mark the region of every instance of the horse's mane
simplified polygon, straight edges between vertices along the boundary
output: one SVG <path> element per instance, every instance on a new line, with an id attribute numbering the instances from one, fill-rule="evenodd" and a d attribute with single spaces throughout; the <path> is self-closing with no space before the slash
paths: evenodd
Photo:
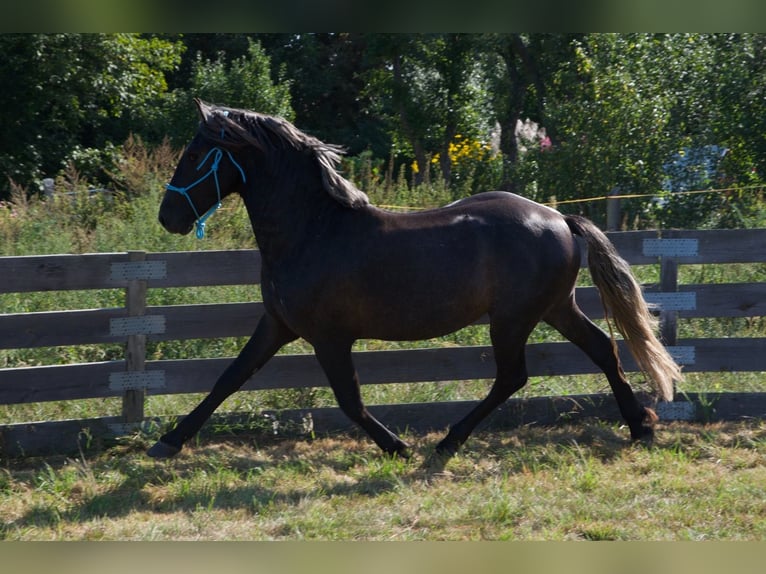
<path id="1" fill-rule="evenodd" d="M 218 145 L 237 148 L 251 145 L 265 152 L 277 149 L 291 149 L 310 152 L 316 160 L 321 172 L 323 187 L 330 196 L 345 206 L 356 208 L 369 204 L 368 196 L 340 174 L 336 168 L 344 152 L 342 147 L 325 143 L 316 138 L 301 131 L 285 119 L 247 110 L 218 106 L 208 106 L 203 103 L 205 117 L 200 125 L 200 132 L 206 139 Z"/>

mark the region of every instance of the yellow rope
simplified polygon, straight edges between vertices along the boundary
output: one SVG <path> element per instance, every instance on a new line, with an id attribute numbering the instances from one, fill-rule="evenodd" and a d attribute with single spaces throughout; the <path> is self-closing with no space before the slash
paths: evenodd
<path id="1" fill-rule="evenodd" d="M 610 199 L 624 199 L 654 197 L 675 197 L 681 195 L 720 193 L 743 191 L 755 189 L 764 189 L 763 184 L 749 186 L 722 188 L 706 190 L 691 190 L 685 191 L 637 194 L 607 195 L 590 198 L 586 198 L 556 201 L 543 203 L 545 205 L 556 205 L 585 202 L 600 201 Z"/>
<path id="2" fill-rule="evenodd" d="M 584 203 L 596 201 L 602 201 L 610 199 L 628 199 L 654 197 L 676 197 L 680 195 L 723 193 L 747 191 L 757 189 L 765 189 L 763 184 L 749 186 L 722 188 L 706 190 L 693 190 L 673 192 L 637 194 L 606 195 L 589 198 L 574 199 L 545 202 L 541 202 L 543 205 L 554 206 L 577 203 Z M 395 205 L 378 205 L 376 206 L 385 209 L 396 209 L 408 211 L 412 211 L 433 209 L 429 207 L 422 207 Z"/>

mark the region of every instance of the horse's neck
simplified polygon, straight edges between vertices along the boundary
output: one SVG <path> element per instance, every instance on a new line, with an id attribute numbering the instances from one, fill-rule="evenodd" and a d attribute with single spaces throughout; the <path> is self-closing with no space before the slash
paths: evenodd
<path id="1" fill-rule="evenodd" d="M 317 182 L 316 188 L 302 184 L 274 186 L 266 193 L 257 189 L 251 193 L 251 197 L 245 197 L 245 203 L 258 246 L 265 261 L 277 261 L 294 256 L 305 244 L 307 237 L 315 236 L 332 223 L 344 208 L 321 188 L 321 182 Z"/>

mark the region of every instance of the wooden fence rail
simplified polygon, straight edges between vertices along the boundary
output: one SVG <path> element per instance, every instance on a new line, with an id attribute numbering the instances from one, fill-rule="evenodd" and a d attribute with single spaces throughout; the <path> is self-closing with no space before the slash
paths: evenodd
<path id="1" fill-rule="evenodd" d="M 113 417 L 76 421 L 29 422 L 0 426 L 0 452 L 6 456 L 73 450 L 84 432 L 90 439 L 129 433 L 147 422 L 143 408 L 145 395 L 206 392 L 231 359 L 146 360 L 146 342 L 250 335 L 264 308 L 260 302 L 161 306 L 147 306 L 147 291 L 154 288 L 254 284 L 260 279 L 260 256 L 256 250 L 159 253 L 132 252 L 103 254 L 0 257 L 0 293 L 106 289 L 124 290 L 124 306 L 104 309 L 87 309 L 0 315 L 0 350 L 108 343 L 124 344 L 123 359 L 95 363 L 0 369 L 0 405 L 122 396 L 122 411 Z M 700 317 L 757 317 L 766 315 L 766 283 L 678 284 L 679 264 L 766 263 L 766 229 L 746 230 L 623 232 L 608 234 L 623 257 L 633 265 L 660 265 L 660 282 L 645 289 L 646 300 L 661 307 L 661 335 L 686 372 L 766 371 L 766 338 L 677 339 L 677 319 Z M 491 347 L 435 348 L 355 353 L 355 361 L 364 384 L 483 379 L 495 377 Z M 509 401 L 487 425 L 516 424 L 521 421 L 553 422 L 560 414 L 618 416 L 609 396 L 591 395 L 584 397 L 547 397 Z M 279 355 L 245 385 L 244 390 L 297 388 L 326 385 L 324 377 L 312 355 Z M 527 355 L 530 376 L 596 373 L 596 368 L 573 344 L 556 342 L 528 345 Z M 370 408 L 393 426 L 407 426 L 412 429 L 443 428 L 469 405 L 456 401 L 434 409 L 432 405 L 378 405 Z M 727 394 L 715 397 L 717 417 L 766 416 L 766 398 L 759 393 Z M 347 427 L 345 419 L 336 408 L 281 412 L 284 421 L 303 420 L 310 414 L 316 431 Z M 677 402 L 659 405 L 663 418 L 695 418 L 695 403 L 685 397 Z M 591 318 L 604 314 L 595 288 L 578 288 L 577 301 Z M 626 350 L 623 354 L 625 370 L 636 370 Z"/>

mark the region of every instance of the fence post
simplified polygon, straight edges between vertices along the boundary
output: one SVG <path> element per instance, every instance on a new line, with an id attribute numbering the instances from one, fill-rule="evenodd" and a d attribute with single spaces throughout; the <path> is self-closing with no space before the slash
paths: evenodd
<path id="1" fill-rule="evenodd" d="M 145 389 L 130 389 L 124 391 L 122 399 L 122 423 L 127 424 L 141 423 L 144 418 L 144 409 Z M 129 317 L 141 316 L 145 314 L 146 306 L 147 283 L 146 279 L 130 279 L 127 284 L 126 293 L 126 310 Z M 127 336 L 126 355 L 126 371 L 131 372 L 144 371 L 146 358 L 146 334 L 131 334 Z M 130 251 L 127 258 L 132 262 L 145 261 L 146 253 L 142 251 Z"/>
<path id="2" fill-rule="evenodd" d="M 674 293 L 678 292 L 678 260 L 676 256 L 666 255 L 660 256 L 660 291 L 663 293 Z M 659 321 L 660 321 L 659 327 L 660 339 L 666 347 L 675 347 L 677 344 L 678 326 L 678 311 L 670 309 L 663 308 L 660 313 Z M 678 235 L 673 231 L 667 231 L 663 233 L 663 238 L 671 239 Z M 674 382 L 673 394 L 676 394 L 676 386 Z"/>
<path id="3" fill-rule="evenodd" d="M 46 178 L 42 180 L 44 196 L 48 199 L 52 199 L 54 197 L 55 189 L 55 182 L 53 178 Z"/>
<path id="4" fill-rule="evenodd" d="M 606 200 L 607 214 L 607 231 L 619 231 L 621 226 L 621 208 L 618 188 L 613 188 L 609 193 Z"/>
<path id="5" fill-rule="evenodd" d="M 668 255 L 660 255 L 660 291 L 663 293 L 674 293 L 678 292 L 678 262 L 677 257 Z M 660 333 L 662 342 L 667 346 L 675 346 L 677 343 L 677 336 L 678 314 L 677 310 L 671 310 L 663 308 L 660 313 Z M 672 231 L 663 233 L 663 238 L 673 238 L 676 234 Z"/>

